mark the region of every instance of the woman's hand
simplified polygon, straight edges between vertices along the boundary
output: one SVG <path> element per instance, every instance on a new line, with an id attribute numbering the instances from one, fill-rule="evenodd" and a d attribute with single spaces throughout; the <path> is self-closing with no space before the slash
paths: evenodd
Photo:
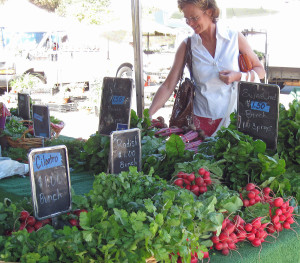
<path id="1" fill-rule="evenodd" d="M 228 70 L 224 70 L 219 72 L 219 79 L 224 82 L 224 83 L 228 85 L 235 81 L 239 81 L 241 77 L 241 73 L 239 72 Z"/>

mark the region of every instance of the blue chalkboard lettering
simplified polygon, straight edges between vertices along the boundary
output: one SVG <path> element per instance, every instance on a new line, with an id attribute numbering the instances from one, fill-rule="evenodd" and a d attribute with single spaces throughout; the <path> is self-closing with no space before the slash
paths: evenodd
<path id="1" fill-rule="evenodd" d="M 35 160 L 33 164 L 35 166 L 33 167 L 35 172 L 60 166 L 62 165 L 62 158 L 60 153 L 58 152 L 56 153 L 48 153 L 38 154 L 35 156 Z"/>
<path id="2" fill-rule="evenodd" d="M 265 102 L 251 101 L 251 109 L 253 110 L 257 110 L 265 112 L 269 112 L 270 110 L 270 106 Z"/>
<path id="3" fill-rule="evenodd" d="M 41 122 L 43 121 L 43 116 L 40 115 L 36 113 L 34 113 L 34 119 L 35 119 Z"/>
<path id="4" fill-rule="evenodd" d="M 113 96 L 112 99 L 112 105 L 120 105 L 124 104 L 125 98 L 125 96 Z"/>

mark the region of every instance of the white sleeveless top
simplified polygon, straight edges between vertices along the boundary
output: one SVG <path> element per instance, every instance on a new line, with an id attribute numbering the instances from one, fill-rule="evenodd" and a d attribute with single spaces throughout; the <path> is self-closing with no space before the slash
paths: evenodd
<path id="1" fill-rule="evenodd" d="M 196 85 L 194 105 L 194 114 L 201 117 L 216 119 L 228 117 L 232 111 L 233 112 L 236 107 L 237 89 L 237 82 L 227 85 L 219 79 L 219 71 L 228 70 L 239 71 L 238 58 L 239 53 L 238 38 L 238 32 L 223 27 L 217 23 L 216 26 L 216 46 L 215 55 L 214 59 L 202 44 L 202 40 L 200 36 L 194 33 L 191 37 L 191 41 L 193 77 Z M 184 42 L 188 42 L 186 38 Z M 221 125 L 225 125 L 223 121 Z"/>

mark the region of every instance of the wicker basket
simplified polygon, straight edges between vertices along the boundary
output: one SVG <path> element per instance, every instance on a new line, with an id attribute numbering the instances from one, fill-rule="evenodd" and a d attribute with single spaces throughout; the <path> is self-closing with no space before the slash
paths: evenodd
<path id="1" fill-rule="evenodd" d="M 21 148 L 29 150 L 29 149 L 34 148 L 38 148 L 43 146 L 43 138 L 25 138 L 26 134 L 30 132 L 31 130 L 30 128 L 23 133 L 21 137 L 14 140 L 12 137 L 7 137 L 7 141 L 10 146 L 14 148 Z"/>
<path id="2" fill-rule="evenodd" d="M 157 263 L 156 259 L 152 256 L 152 257 L 147 259 L 146 262 L 147 263 Z"/>

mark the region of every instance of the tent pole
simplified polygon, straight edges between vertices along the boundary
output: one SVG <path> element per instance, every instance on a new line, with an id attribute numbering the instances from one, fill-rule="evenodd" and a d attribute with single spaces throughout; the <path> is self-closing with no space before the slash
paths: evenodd
<path id="1" fill-rule="evenodd" d="M 141 9 L 140 0 L 131 0 L 132 20 L 133 43 L 134 51 L 134 60 L 135 80 L 137 108 L 137 114 L 139 118 L 143 118 L 144 104 L 144 90 L 143 67 L 143 56 L 142 45 L 141 22 Z"/>

